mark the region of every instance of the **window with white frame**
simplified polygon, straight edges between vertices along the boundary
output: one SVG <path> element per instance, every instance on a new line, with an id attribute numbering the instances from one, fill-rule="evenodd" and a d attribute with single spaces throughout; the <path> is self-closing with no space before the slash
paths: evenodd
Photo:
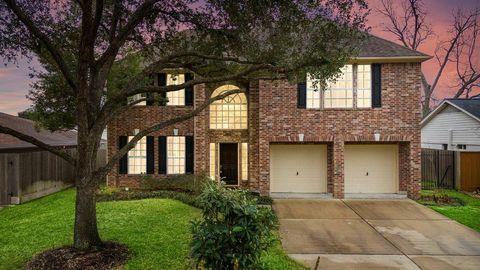
<path id="1" fill-rule="evenodd" d="M 142 137 L 136 144 L 135 147 L 128 151 L 128 174 L 145 174 L 146 172 L 147 146 L 146 147 L 147 141 L 146 137 Z M 134 137 L 130 136 L 128 137 L 129 141 Z"/>
<path id="2" fill-rule="evenodd" d="M 134 102 L 138 101 L 142 99 L 144 99 L 144 100 L 139 102 L 134 105 L 137 106 L 145 106 L 146 104 L 146 100 L 147 94 L 145 93 L 142 93 L 138 94 L 128 97 L 128 103 L 130 104 Z"/>
<path id="3" fill-rule="evenodd" d="M 210 129 L 247 129 L 247 114 L 248 112 L 246 95 L 243 93 L 236 93 L 228 96 L 221 100 L 214 101 L 209 107 L 210 115 Z M 219 95 L 227 91 L 238 89 L 238 87 L 231 85 L 225 85 L 218 88 L 212 93 L 212 97 Z"/>
<path id="4" fill-rule="evenodd" d="M 319 84 L 314 85 L 314 80 L 307 75 L 307 81 L 306 104 L 306 108 L 320 108 L 321 106 L 321 89 L 319 88 Z"/>
<path id="5" fill-rule="evenodd" d="M 209 162 L 210 170 L 209 168 L 211 178 L 214 179 L 216 178 L 216 144 L 214 143 L 210 143 L 209 147 L 210 149 L 210 155 Z"/>
<path id="6" fill-rule="evenodd" d="M 180 90 L 167 92 L 165 96 L 169 99 L 168 100 L 167 106 L 184 106 L 185 104 L 185 91 L 186 90 L 182 89 Z M 179 85 L 185 83 L 185 75 L 183 74 L 167 74 L 167 86 L 170 85 Z"/>
<path id="7" fill-rule="evenodd" d="M 186 153 L 185 148 L 185 137 L 181 136 L 167 136 L 167 174 L 184 174 L 185 172 Z"/>
<path id="8" fill-rule="evenodd" d="M 248 180 L 248 143 L 242 143 L 241 146 L 241 179 L 244 180 Z"/>
<path id="9" fill-rule="evenodd" d="M 371 82 L 371 65 L 358 65 L 357 68 L 357 107 L 360 108 L 367 108 L 371 107 L 372 88 L 371 87 L 372 83 Z"/>
<path id="10" fill-rule="evenodd" d="M 353 108 L 353 65 L 345 65 L 341 70 L 341 75 L 334 81 L 327 83 L 327 87 L 324 92 L 324 108 Z"/>

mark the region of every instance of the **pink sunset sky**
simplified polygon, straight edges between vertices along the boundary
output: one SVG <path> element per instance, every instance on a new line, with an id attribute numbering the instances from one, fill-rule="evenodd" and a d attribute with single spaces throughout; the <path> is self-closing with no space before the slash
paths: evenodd
<path id="1" fill-rule="evenodd" d="M 0 67 L 0 111 L 14 115 L 30 106 L 30 101 L 25 97 L 33 80 L 28 76 L 29 72 L 29 67 L 38 65 L 35 61 L 28 63 L 25 59 L 20 59 L 18 66 L 10 64 Z M 422 52 L 433 56 L 438 40 L 448 39 L 448 31 L 454 9 L 458 7 L 468 10 L 480 6 L 480 0 L 425 0 L 425 5 L 429 14 L 428 19 L 431 24 L 436 35 L 430 39 L 427 43 L 419 48 Z M 397 41 L 392 35 L 382 31 L 382 24 L 386 19 L 377 13 L 376 8 L 380 6 L 380 0 L 367 0 L 372 11 L 368 19 L 368 25 L 371 26 L 371 33 L 389 40 Z M 443 98 L 451 96 L 454 90 L 455 78 L 455 70 L 453 65 L 448 65 L 443 75 L 435 94 L 436 98 L 440 100 Z M 423 69 L 428 79 L 431 80 L 438 69 L 438 65 L 433 58 L 423 64 Z"/>

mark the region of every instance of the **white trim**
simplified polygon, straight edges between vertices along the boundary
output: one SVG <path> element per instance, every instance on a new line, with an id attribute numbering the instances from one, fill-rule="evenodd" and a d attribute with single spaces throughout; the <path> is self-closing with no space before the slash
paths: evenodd
<path id="1" fill-rule="evenodd" d="M 439 113 L 448 105 L 450 105 L 457 109 L 476 120 L 480 122 L 480 119 L 470 113 L 462 108 L 458 106 L 449 100 L 445 99 L 447 100 L 442 101 L 442 103 L 436 108 L 420 122 L 421 127 L 425 126 L 433 117 Z"/>

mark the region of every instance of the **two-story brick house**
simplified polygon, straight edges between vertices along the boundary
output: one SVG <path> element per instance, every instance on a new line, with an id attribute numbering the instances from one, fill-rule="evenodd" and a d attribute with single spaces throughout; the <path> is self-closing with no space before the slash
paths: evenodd
<path id="1" fill-rule="evenodd" d="M 343 68 L 341 77 L 324 90 L 317 90 L 307 77 L 306 83 L 292 85 L 286 80 L 257 80 L 246 82 L 230 82 L 222 84 L 201 85 L 167 94 L 169 102 L 165 105 L 144 103 L 118 115 L 108 126 L 108 152 L 111 157 L 136 131 L 171 117 L 190 112 L 207 98 L 235 88 L 245 89 L 246 93 L 235 94 L 212 104 L 194 118 L 156 132 L 143 139 L 120 162 L 108 177 L 108 185 L 119 187 L 137 187 L 144 173 L 160 177 L 186 173 L 207 174 L 213 177 L 222 177 L 227 185 L 246 186 L 263 194 L 300 196 L 324 194 L 332 194 L 336 199 L 351 194 L 406 194 L 410 197 L 417 197 L 420 189 L 420 113 L 421 63 L 430 57 L 377 37 L 371 37 L 360 49 L 359 55 Z M 155 83 L 162 85 L 178 84 L 192 78 L 192 74 L 174 74 L 164 71 L 156 76 Z"/>

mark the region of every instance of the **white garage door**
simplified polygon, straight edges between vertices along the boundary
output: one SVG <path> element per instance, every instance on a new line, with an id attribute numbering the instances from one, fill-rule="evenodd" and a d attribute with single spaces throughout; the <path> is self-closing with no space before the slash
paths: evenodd
<path id="1" fill-rule="evenodd" d="M 373 145 L 369 144 L 361 145 L 346 145 L 345 146 L 345 193 L 398 193 L 398 145 Z"/>
<path id="2" fill-rule="evenodd" d="M 326 145 L 292 145 L 271 145 L 270 148 L 270 188 L 271 192 L 313 193 L 325 193 L 327 190 L 327 162 Z"/>

